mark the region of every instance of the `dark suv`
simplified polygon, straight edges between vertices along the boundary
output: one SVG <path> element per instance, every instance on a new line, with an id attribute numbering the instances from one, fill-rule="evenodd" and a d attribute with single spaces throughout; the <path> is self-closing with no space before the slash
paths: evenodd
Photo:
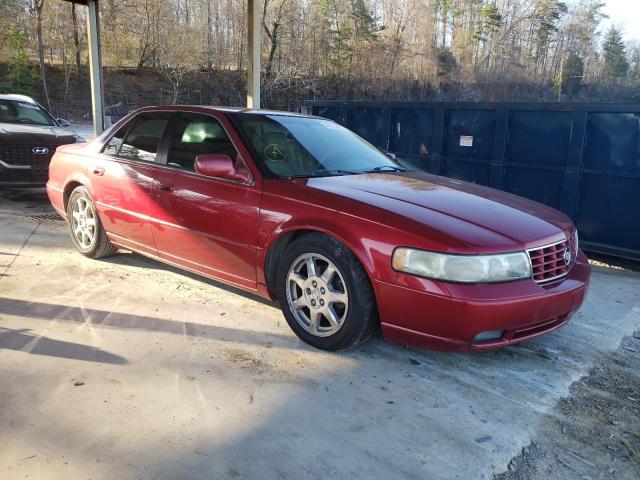
<path id="1" fill-rule="evenodd" d="M 69 122 L 62 119 L 56 119 L 39 104 L 28 96 L 9 94 L 11 95 L 0 95 L 0 187 L 36 187 L 45 186 L 48 176 L 49 163 L 57 147 L 65 144 L 85 142 L 82 138 L 69 129 Z"/>

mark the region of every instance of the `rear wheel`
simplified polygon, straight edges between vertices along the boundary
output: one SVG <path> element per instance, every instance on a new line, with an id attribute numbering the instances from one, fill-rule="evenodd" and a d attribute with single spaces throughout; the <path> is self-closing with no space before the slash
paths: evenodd
<path id="1" fill-rule="evenodd" d="M 292 243 L 284 254 L 280 265 L 278 277 L 278 294 L 281 307 L 289 325 L 302 340 L 318 348 L 325 350 L 340 350 L 349 348 L 368 339 L 371 335 L 375 322 L 375 310 L 373 293 L 368 277 L 355 255 L 338 241 L 327 235 L 311 232 L 300 237 Z"/>
<path id="2" fill-rule="evenodd" d="M 85 187 L 78 187 L 71 193 L 67 207 L 67 219 L 71 237 L 75 247 L 82 255 L 95 259 L 111 255 L 117 252 L 117 248 L 111 244 L 102 226 L 96 209 L 91 196 Z"/>

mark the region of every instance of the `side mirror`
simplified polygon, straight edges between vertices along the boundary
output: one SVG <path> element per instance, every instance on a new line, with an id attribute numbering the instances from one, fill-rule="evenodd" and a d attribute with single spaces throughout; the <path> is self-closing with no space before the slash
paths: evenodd
<path id="1" fill-rule="evenodd" d="M 63 128 L 65 128 L 70 127 L 71 123 L 67 120 L 62 118 L 57 118 L 56 121 L 59 126 Z"/>
<path id="2" fill-rule="evenodd" d="M 195 165 L 195 171 L 203 175 L 211 177 L 220 178 L 248 183 L 250 180 L 249 172 L 244 168 L 240 169 L 236 169 L 234 162 L 227 154 L 204 154 L 196 156 Z"/>

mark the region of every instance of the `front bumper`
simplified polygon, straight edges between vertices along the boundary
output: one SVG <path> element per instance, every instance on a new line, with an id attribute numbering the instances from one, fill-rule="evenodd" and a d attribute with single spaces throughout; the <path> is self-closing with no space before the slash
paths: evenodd
<path id="1" fill-rule="evenodd" d="M 44 187 L 48 178 L 48 168 L 32 168 L 31 166 L 25 165 L 16 166 L 8 164 L 0 160 L 0 187 L 16 188 L 31 187 Z"/>
<path id="2" fill-rule="evenodd" d="M 582 304 L 586 293 L 590 276 L 590 267 L 587 259 L 581 251 L 575 264 L 567 276 L 555 282 L 542 286 L 529 279 L 506 283 L 477 285 L 444 283 L 425 280 L 419 284 L 419 288 L 405 286 L 378 281 L 374 282 L 383 335 L 388 340 L 413 347 L 447 351 L 463 351 L 491 349 L 517 343 L 544 334 L 561 327 Z M 473 343 L 479 332 L 503 330 L 504 334 L 498 341 Z"/>

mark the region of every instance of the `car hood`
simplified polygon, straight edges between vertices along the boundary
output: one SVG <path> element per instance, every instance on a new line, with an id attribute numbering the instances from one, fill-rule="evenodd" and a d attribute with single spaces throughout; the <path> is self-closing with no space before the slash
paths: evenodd
<path id="1" fill-rule="evenodd" d="M 384 218 L 384 222 L 422 236 L 439 238 L 442 243 L 439 248 L 452 251 L 464 251 L 471 247 L 489 251 L 507 251 L 538 246 L 560 240 L 573 233 L 573 224 L 567 216 L 554 209 L 533 201 L 504 192 L 462 181 L 432 175 L 422 172 L 400 172 L 339 176 L 307 179 L 306 187 L 349 198 L 378 210 L 384 210 L 385 215 L 376 219 Z M 355 209 L 354 213 L 362 217 L 362 209 Z"/>
<path id="2" fill-rule="evenodd" d="M 4 123 L 0 123 L 0 142 L 7 144 L 26 144 L 38 146 L 36 144 L 49 145 L 60 145 L 74 143 L 76 140 L 75 134 L 72 130 L 51 126 L 43 126 L 20 124 Z"/>

